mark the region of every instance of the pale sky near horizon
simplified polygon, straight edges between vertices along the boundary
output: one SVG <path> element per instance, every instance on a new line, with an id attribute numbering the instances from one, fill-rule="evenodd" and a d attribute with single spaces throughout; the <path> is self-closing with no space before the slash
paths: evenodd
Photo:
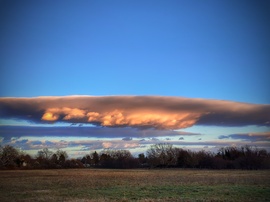
<path id="1" fill-rule="evenodd" d="M 238 0 L 218 1 L 211 0 L 203 1 L 196 0 L 186 1 L 182 0 L 110 1 L 69 1 L 1 0 L 0 8 L 0 97 L 27 97 L 50 96 L 83 95 L 103 96 L 108 95 L 150 95 L 225 100 L 238 102 L 269 105 L 270 101 L 269 89 L 270 61 L 270 5 L 269 1 Z M 214 146 L 214 141 L 236 141 L 236 134 L 267 133 L 264 143 L 269 147 L 269 126 L 259 126 L 255 124 L 241 127 L 202 126 L 197 125 L 180 130 L 197 134 L 183 136 L 185 141 L 192 142 L 209 141 L 202 146 Z M 64 146 L 68 144 L 70 137 L 75 145 L 73 135 L 64 139 L 61 134 L 52 142 L 45 141 L 33 144 L 35 134 L 31 133 L 30 137 L 17 135 L 9 136 L 10 129 L 0 129 L 6 133 L 0 135 L 0 144 L 12 143 L 28 150 L 33 150 L 47 146 L 52 148 L 59 147 L 71 150 L 75 153 L 93 149 L 96 143 L 78 143 L 74 150 Z M 100 143 L 100 149 L 111 144 L 118 148 L 131 148 L 135 150 L 142 151 L 144 147 L 140 142 L 142 135 L 128 139 L 123 138 L 131 136 L 127 135 L 119 139 L 110 137 L 112 142 L 106 140 L 107 144 Z M 33 126 L 33 123 L 0 117 L 1 125 L 12 125 Z M 156 138 L 166 141 L 184 141 L 179 136 L 171 136 L 163 131 L 163 135 L 159 133 Z M 40 128 L 41 132 L 35 138 L 45 138 L 44 130 Z M 126 128 L 121 128 L 117 133 L 129 133 Z M 105 137 L 108 132 L 104 128 L 99 130 Z M 114 128 L 109 128 L 113 134 L 117 134 Z M 130 129 L 130 134 L 135 134 L 134 129 Z M 155 138 L 154 134 L 148 137 Z M 95 141 L 102 140 L 96 137 Z"/>

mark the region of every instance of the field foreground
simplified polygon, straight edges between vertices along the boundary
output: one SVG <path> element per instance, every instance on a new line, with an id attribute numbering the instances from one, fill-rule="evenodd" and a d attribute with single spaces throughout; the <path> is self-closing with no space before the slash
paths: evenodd
<path id="1" fill-rule="evenodd" d="M 270 201 L 270 170 L 257 171 L 223 170 L 182 170 L 178 169 L 150 170 L 111 170 L 89 169 L 74 169 L 72 170 L 28 170 L 0 171 L 0 201 L 66 201 L 74 202 L 85 201 L 164 201 Z"/>

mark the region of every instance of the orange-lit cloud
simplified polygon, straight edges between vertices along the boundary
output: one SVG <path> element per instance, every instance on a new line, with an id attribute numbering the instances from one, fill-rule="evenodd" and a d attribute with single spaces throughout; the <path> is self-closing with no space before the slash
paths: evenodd
<path id="1" fill-rule="evenodd" d="M 84 118 L 85 116 L 85 111 L 77 108 L 72 108 L 65 107 L 61 108 L 51 108 L 47 109 L 41 119 L 45 121 L 57 121 L 59 119 L 60 115 L 64 115 L 63 120 L 68 120 Z"/>
<path id="2" fill-rule="evenodd" d="M 45 112 L 42 117 L 41 119 L 47 121 L 54 121 L 58 120 L 59 116 L 51 112 Z"/>
<path id="3" fill-rule="evenodd" d="M 63 97 L 47 97 L 25 98 L 0 98 L 0 118 L 12 118 L 21 119 L 38 122 L 59 122 L 82 123 L 90 123 L 103 126 L 112 127 L 124 127 L 126 126 L 140 128 L 173 129 L 179 129 L 193 126 L 194 125 L 209 125 L 232 126 L 259 125 L 270 126 L 270 105 L 261 105 L 218 100 L 196 99 L 177 97 L 147 96 L 101 96 L 97 97 L 91 96 L 67 96 Z"/>

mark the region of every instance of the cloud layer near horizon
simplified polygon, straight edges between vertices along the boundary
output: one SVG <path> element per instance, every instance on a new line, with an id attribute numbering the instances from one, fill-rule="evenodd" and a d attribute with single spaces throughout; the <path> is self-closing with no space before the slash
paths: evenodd
<path id="1" fill-rule="evenodd" d="M 112 127 L 127 127 L 144 128 L 167 129 L 178 129 L 190 127 L 194 125 L 240 126 L 253 125 L 266 126 L 270 126 L 270 105 L 263 105 L 243 103 L 229 101 L 200 99 L 176 97 L 148 96 L 64 96 L 62 97 L 45 97 L 23 98 L 0 98 L 0 117 L 6 119 L 20 119 L 39 123 L 46 122 L 90 123 L 103 126 Z"/>
<path id="2" fill-rule="evenodd" d="M 159 143 L 167 143 L 184 148 L 187 147 L 193 150 L 209 149 L 209 151 L 215 151 L 222 147 L 233 146 L 243 146 L 247 145 L 254 146 L 265 149 L 269 151 L 270 132 L 260 132 L 249 134 L 237 134 L 220 136 L 219 139 L 192 141 L 188 141 L 181 139 L 181 141 L 161 137 L 157 138 L 143 138 L 145 139 L 126 137 L 127 138 L 102 139 L 90 139 L 82 134 L 81 138 L 69 139 L 57 134 L 51 134 L 51 136 L 41 137 L 42 130 L 48 131 L 44 128 L 46 127 L 34 129 L 34 127 L 19 127 L 15 130 L 5 127 L 4 131 L 12 130 L 10 134 L 12 138 L 3 137 L 0 141 L 0 144 L 11 145 L 26 151 L 30 151 L 34 156 L 38 150 L 45 148 L 54 149 L 63 149 L 69 152 L 68 153 L 78 157 L 87 154 L 91 151 L 99 151 L 105 149 L 127 149 L 136 153 L 145 152 L 147 148 L 151 145 Z M 37 131 L 40 130 L 35 137 L 31 132 L 31 130 Z M 19 132 L 21 131 L 30 132 L 30 135 L 24 137 L 24 132 Z"/>

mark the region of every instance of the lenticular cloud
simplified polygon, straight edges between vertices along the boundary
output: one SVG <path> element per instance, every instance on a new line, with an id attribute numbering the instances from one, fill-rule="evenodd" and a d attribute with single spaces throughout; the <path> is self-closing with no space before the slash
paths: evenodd
<path id="1" fill-rule="evenodd" d="M 41 123 L 67 122 L 72 123 L 89 123 L 109 127 L 127 127 L 144 128 L 167 129 L 179 129 L 193 126 L 197 124 L 202 125 L 242 126 L 247 125 L 270 125 L 270 105 L 260 105 L 218 100 L 196 99 L 177 97 L 147 96 L 66 96 L 62 97 L 45 97 L 23 98 L 0 98 L 0 114 L 1 118 L 21 119 Z"/>

